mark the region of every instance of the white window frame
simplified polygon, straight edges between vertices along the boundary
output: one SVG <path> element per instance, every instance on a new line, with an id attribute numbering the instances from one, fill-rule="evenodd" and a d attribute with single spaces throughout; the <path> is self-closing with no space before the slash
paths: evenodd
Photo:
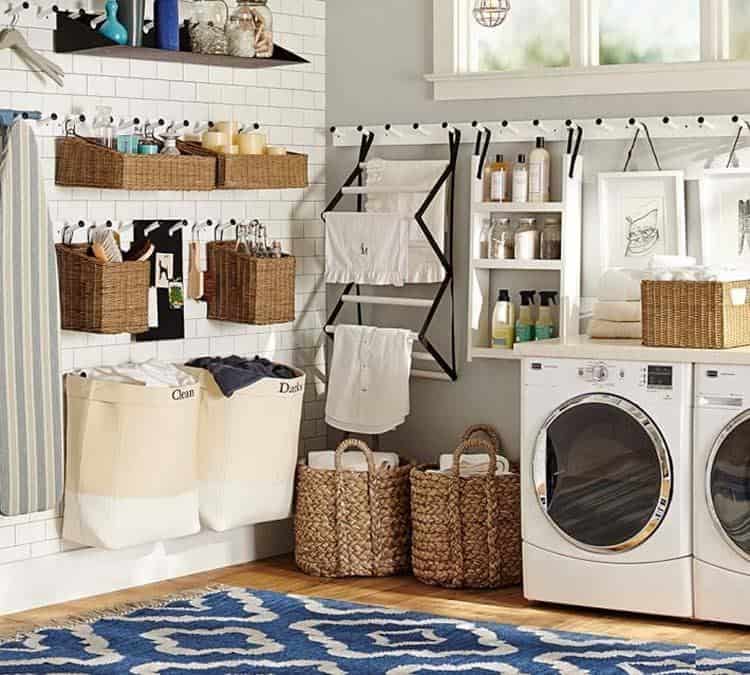
<path id="1" fill-rule="evenodd" d="M 440 100 L 526 98 L 563 96 L 747 90 L 750 77 L 750 61 L 730 60 L 729 0 L 701 0 L 701 61 L 685 63 L 653 64 L 599 65 L 598 0 L 570 0 L 571 42 L 571 67 L 499 72 L 469 72 L 469 43 L 472 0 L 433 0 L 434 72 L 424 77 L 434 84 L 434 98 Z"/>

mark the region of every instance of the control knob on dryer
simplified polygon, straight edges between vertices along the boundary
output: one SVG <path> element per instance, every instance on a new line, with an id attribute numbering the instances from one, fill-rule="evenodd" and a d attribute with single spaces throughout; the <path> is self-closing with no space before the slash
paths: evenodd
<path id="1" fill-rule="evenodd" d="M 599 383 L 603 382 L 607 380 L 609 375 L 607 367 L 603 365 L 595 365 L 592 370 L 592 377 L 594 381 Z"/>

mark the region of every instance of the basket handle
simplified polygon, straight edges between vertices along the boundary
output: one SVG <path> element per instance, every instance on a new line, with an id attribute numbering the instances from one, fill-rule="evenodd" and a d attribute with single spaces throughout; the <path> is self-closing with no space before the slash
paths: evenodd
<path id="1" fill-rule="evenodd" d="M 348 438 L 341 442 L 335 450 L 335 470 L 338 472 L 343 471 L 342 464 L 342 458 L 344 451 L 350 448 L 354 448 L 362 452 L 367 460 L 369 473 L 375 473 L 374 457 L 371 449 L 364 441 L 352 438 Z"/>
<path id="2" fill-rule="evenodd" d="M 467 427 L 461 438 L 462 441 L 470 440 L 475 434 L 484 433 L 495 448 L 499 452 L 502 447 L 499 433 L 494 425 L 484 424 L 478 424 Z"/>
<path id="3" fill-rule="evenodd" d="M 481 449 L 487 452 L 489 458 L 488 477 L 494 477 L 496 472 L 497 450 L 487 441 L 476 439 L 468 439 L 462 441 L 453 453 L 453 458 L 452 475 L 456 478 L 460 478 L 460 460 L 463 454 L 468 450 Z"/>

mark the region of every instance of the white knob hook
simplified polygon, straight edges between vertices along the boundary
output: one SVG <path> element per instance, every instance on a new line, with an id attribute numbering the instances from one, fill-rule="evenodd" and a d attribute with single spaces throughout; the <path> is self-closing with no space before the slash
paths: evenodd
<path id="1" fill-rule="evenodd" d="M 148 226 L 144 229 L 144 237 L 146 237 L 152 232 L 158 229 L 161 225 L 162 224 L 158 221 L 154 221 Z"/>
<path id="2" fill-rule="evenodd" d="M 58 4 L 45 4 L 39 3 L 37 7 L 37 15 L 39 19 L 45 20 L 58 11 Z"/>
<path id="3" fill-rule="evenodd" d="M 388 123 L 384 125 L 385 136 L 392 136 L 397 138 L 401 138 L 405 135 L 401 131 L 392 126 L 392 124 Z"/>
<path id="4" fill-rule="evenodd" d="M 172 237 L 179 231 L 184 227 L 188 225 L 188 220 L 181 220 L 181 221 L 171 226 L 168 231 L 168 236 Z"/>
<path id="5" fill-rule="evenodd" d="M 509 132 L 510 133 L 517 136 L 519 134 L 518 129 L 507 120 L 505 120 L 500 123 L 501 133 Z"/>
<path id="6" fill-rule="evenodd" d="M 613 129 L 603 118 L 597 118 L 595 121 L 595 125 L 597 129 L 600 129 L 608 133 L 612 133 Z"/>
<path id="7" fill-rule="evenodd" d="M 424 136 L 430 136 L 431 132 L 423 127 L 420 123 L 417 122 L 412 125 L 412 129 L 414 133 Z"/>

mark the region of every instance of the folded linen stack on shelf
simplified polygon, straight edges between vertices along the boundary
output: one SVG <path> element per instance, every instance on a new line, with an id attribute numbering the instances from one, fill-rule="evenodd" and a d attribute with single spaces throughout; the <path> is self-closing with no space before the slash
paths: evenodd
<path id="1" fill-rule="evenodd" d="M 639 271 L 614 268 L 606 271 L 600 280 L 599 297 L 593 308 L 593 315 L 588 330 L 589 336 L 598 339 L 641 339 L 642 334 L 641 317 L 641 297 L 640 282 L 643 274 Z"/>

